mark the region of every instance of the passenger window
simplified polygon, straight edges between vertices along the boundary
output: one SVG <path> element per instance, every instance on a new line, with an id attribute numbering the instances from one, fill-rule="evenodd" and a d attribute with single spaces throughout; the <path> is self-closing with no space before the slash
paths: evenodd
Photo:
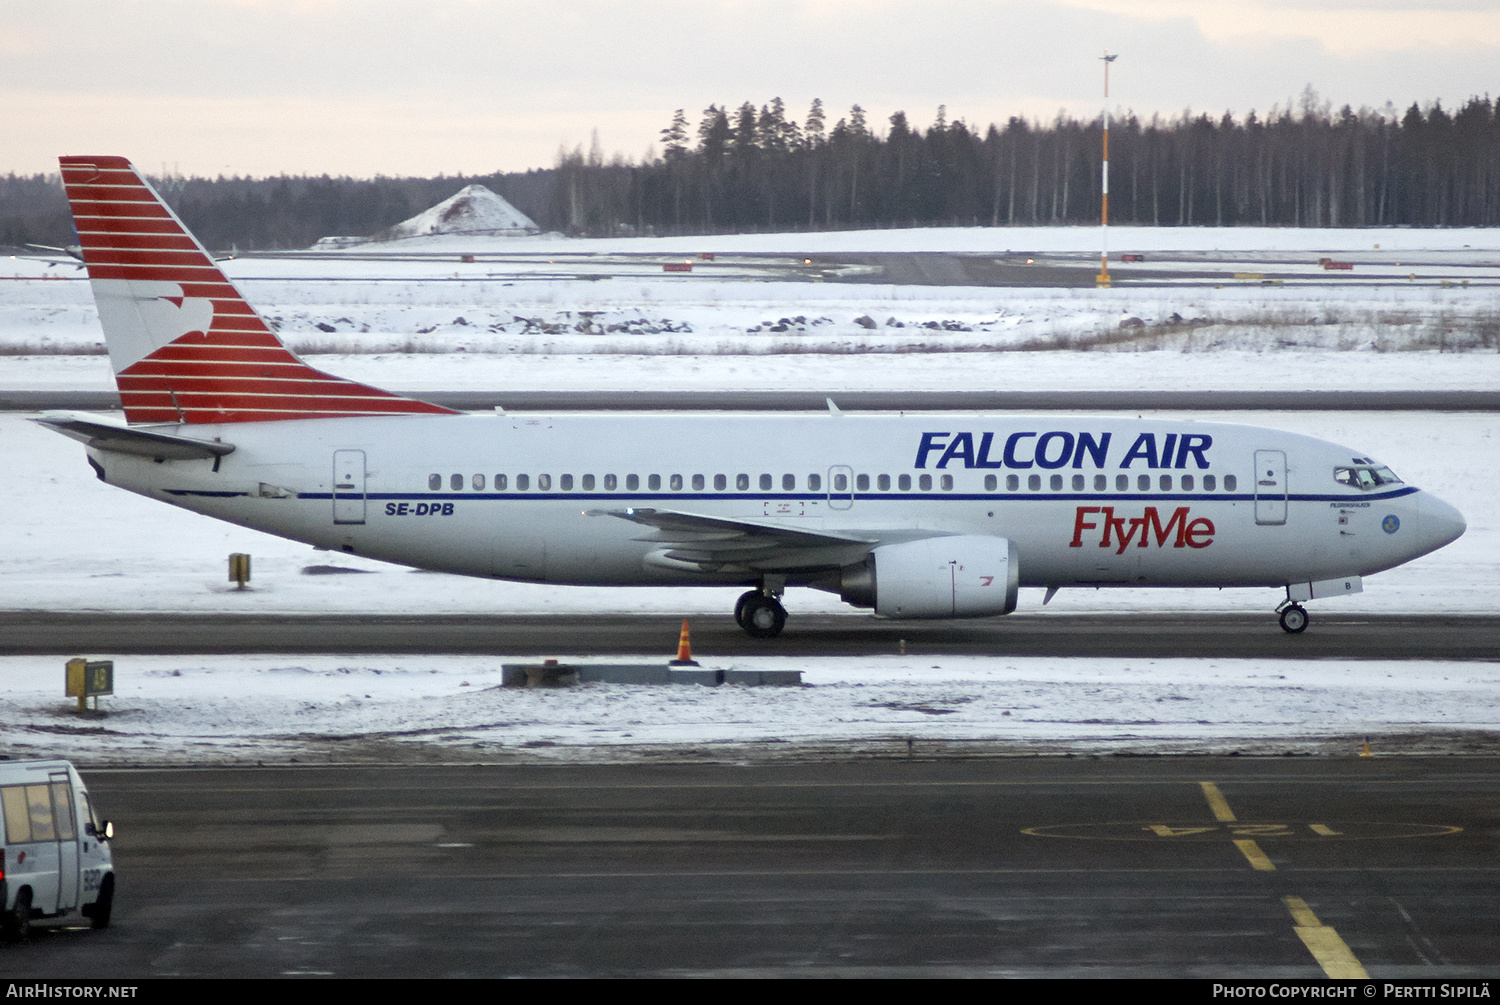
<path id="1" fill-rule="evenodd" d="M 984 486 L 986 491 L 996 491 L 998 484 L 997 475 L 989 474 L 985 476 Z"/>
<path id="2" fill-rule="evenodd" d="M 442 486 L 442 475 L 435 473 L 429 475 L 428 482 L 429 489 L 435 491 L 440 490 Z"/>
<path id="3" fill-rule="evenodd" d="M 627 491 L 638 491 L 640 482 L 638 474 L 628 474 L 626 477 L 626 487 Z"/>
<path id="4" fill-rule="evenodd" d="M 587 474 L 581 477 L 581 488 L 585 491 L 592 491 L 595 487 L 595 476 L 591 474 Z"/>
<path id="5" fill-rule="evenodd" d="M 571 491 L 573 487 L 573 476 L 570 474 L 562 474 L 559 479 L 559 488 L 563 491 Z"/>
<path id="6" fill-rule="evenodd" d="M 1181 477 L 1181 486 L 1184 491 L 1190 491 L 1194 489 L 1195 480 L 1194 475 L 1186 474 Z"/>
<path id="7" fill-rule="evenodd" d="M 1075 491 L 1081 491 L 1085 489 L 1085 477 L 1081 474 L 1075 474 L 1072 478 L 1072 489 Z"/>
<path id="8" fill-rule="evenodd" d="M 705 487 L 705 477 L 701 474 L 696 474 L 692 476 L 692 487 L 694 491 L 702 491 Z"/>
<path id="9" fill-rule="evenodd" d="M 54 814 L 57 828 L 57 837 L 62 840 L 71 840 L 76 837 L 75 822 L 76 818 L 73 809 L 71 795 L 71 786 L 66 782 L 51 782 Z"/>
<path id="10" fill-rule="evenodd" d="M 452 490 L 457 491 L 462 489 L 464 484 L 464 479 L 462 475 L 455 473 L 450 476 L 450 486 Z"/>
<path id="11" fill-rule="evenodd" d="M 1214 491 L 1216 488 L 1216 477 L 1212 474 L 1204 475 L 1203 486 L 1206 491 Z"/>
<path id="12" fill-rule="evenodd" d="M 791 474 L 784 474 L 782 478 L 782 489 L 785 491 L 793 491 L 795 488 L 795 476 Z"/>
<path id="13" fill-rule="evenodd" d="M 31 841 L 30 819 L 24 786 L 16 785 L 0 788 L 0 806 L 2 806 L 6 825 L 6 840 L 8 844 L 25 843 Z"/>
<path id="14" fill-rule="evenodd" d="M 759 476 L 759 486 L 762 491 L 770 491 L 773 487 L 773 478 L 770 474 L 764 473 Z"/>
<path id="15" fill-rule="evenodd" d="M 940 477 L 940 486 L 943 491 L 951 491 L 954 485 L 953 476 L 949 474 L 945 474 Z"/>
<path id="16" fill-rule="evenodd" d="M 30 819 L 31 841 L 53 841 L 57 840 L 52 811 L 52 802 L 48 784 L 26 785 L 25 790 Z"/>
<path id="17" fill-rule="evenodd" d="M 911 476 L 907 474 L 903 474 L 898 477 L 898 487 L 900 491 L 909 491 L 911 488 Z"/>
<path id="18" fill-rule="evenodd" d="M 1053 474 L 1050 478 L 1050 487 L 1053 492 L 1061 491 L 1063 487 L 1063 476 L 1059 474 Z"/>
<path id="19" fill-rule="evenodd" d="M 808 490 L 816 492 L 821 490 L 821 476 L 817 474 L 810 474 L 807 479 Z"/>
<path id="20" fill-rule="evenodd" d="M 616 491 L 618 483 L 617 476 L 613 474 L 605 474 L 603 481 L 603 486 L 606 491 Z"/>
<path id="21" fill-rule="evenodd" d="M 518 474 L 516 478 L 516 489 L 519 491 L 527 491 L 529 487 L 529 476 L 525 474 Z"/>
<path id="22" fill-rule="evenodd" d="M 673 491 L 681 491 L 684 483 L 682 474 L 672 474 L 669 479 L 669 488 Z"/>
<path id="23" fill-rule="evenodd" d="M 1013 473 L 1006 476 L 1006 485 L 1007 491 L 1015 492 L 1019 490 L 1019 477 Z"/>
<path id="24" fill-rule="evenodd" d="M 537 479 L 537 486 L 539 491 L 551 491 L 552 483 L 550 474 L 540 474 Z"/>
<path id="25" fill-rule="evenodd" d="M 1128 476 L 1124 474 L 1116 475 L 1116 491 L 1124 491 L 1128 490 L 1129 484 Z"/>
<path id="26" fill-rule="evenodd" d="M 750 480 L 748 474 L 741 473 L 737 475 L 736 482 L 737 491 L 747 491 L 750 487 Z"/>
<path id="27" fill-rule="evenodd" d="M 856 490 L 863 492 L 868 492 L 870 487 L 870 479 L 868 474 L 860 474 L 856 476 Z"/>
<path id="28" fill-rule="evenodd" d="M 494 488 L 499 491 L 506 490 L 508 482 L 506 474 L 497 474 L 494 478 Z"/>
<path id="29" fill-rule="evenodd" d="M 723 474 L 716 474 L 714 477 L 714 488 L 718 491 L 723 491 L 727 489 L 727 477 Z"/>
<path id="30" fill-rule="evenodd" d="M 1223 482 L 1224 484 L 1224 490 L 1232 492 L 1236 490 L 1237 486 L 1237 479 L 1235 475 L 1229 474 L 1224 476 Z"/>
<path id="31" fill-rule="evenodd" d="M 1028 489 L 1031 491 L 1038 491 L 1041 487 L 1041 479 L 1039 474 L 1031 474 L 1028 478 Z"/>
<path id="32" fill-rule="evenodd" d="M 1159 479 L 1159 485 L 1161 490 L 1166 491 L 1170 491 L 1172 487 L 1172 476 L 1168 475 L 1161 475 Z"/>
<path id="33" fill-rule="evenodd" d="M 1096 474 L 1094 478 L 1094 491 L 1104 491 L 1107 487 L 1107 476 L 1100 474 Z"/>
<path id="34" fill-rule="evenodd" d="M 839 492 L 847 492 L 849 487 L 847 475 L 842 473 L 838 473 L 833 476 L 833 490 Z"/>
<path id="35" fill-rule="evenodd" d="M 890 476 L 886 474 L 880 474 L 877 479 L 877 486 L 878 490 L 884 492 L 890 490 L 891 484 Z"/>
<path id="36" fill-rule="evenodd" d="M 473 490 L 484 490 L 486 483 L 486 477 L 482 474 L 473 474 L 471 481 Z"/>
<path id="37" fill-rule="evenodd" d="M 1140 492 L 1149 491 L 1150 487 L 1150 475 L 1142 474 L 1137 477 L 1137 487 Z"/>
<path id="38" fill-rule="evenodd" d="M 659 491 L 661 488 L 661 476 L 658 474 L 650 474 L 648 477 L 648 489 L 651 491 Z"/>
<path id="39" fill-rule="evenodd" d="M 932 480 L 931 476 L 927 474 L 919 475 L 919 487 L 921 491 L 930 491 L 932 487 Z"/>

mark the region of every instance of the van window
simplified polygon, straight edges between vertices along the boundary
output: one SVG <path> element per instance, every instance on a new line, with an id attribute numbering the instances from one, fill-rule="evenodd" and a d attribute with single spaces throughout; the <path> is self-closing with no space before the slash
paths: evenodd
<path id="1" fill-rule="evenodd" d="M 29 842 L 31 838 L 30 819 L 24 786 L 0 786 L 0 805 L 3 809 L 6 827 L 6 841 L 11 844 Z"/>
<path id="2" fill-rule="evenodd" d="M 0 791 L 0 804 L 4 809 L 7 843 L 19 843 L 57 840 L 58 836 L 54 821 L 51 786 L 46 784 L 4 786 Z M 65 827 L 71 837 L 73 829 L 70 820 Z"/>
<path id="3" fill-rule="evenodd" d="M 55 818 L 58 838 L 70 841 L 76 837 L 75 820 L 71 795 L 71 785 L 66 782 L 51 782 Z"/>

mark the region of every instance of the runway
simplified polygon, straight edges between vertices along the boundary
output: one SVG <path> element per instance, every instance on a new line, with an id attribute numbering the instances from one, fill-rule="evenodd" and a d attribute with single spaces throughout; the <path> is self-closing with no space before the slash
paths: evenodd
<path id="1" fill-rule="evenodd" d="M 780 655 L 845 656 L 909 654 L 1159 658 L 1182 657 L 1500 660 L 1500 615 L 1322 615 L 1312 608 L 1310 628 L 1298 636 L 1282 632 L 1269 608 L 1264 614 L 1144 613 L 1097 615 L 1023 613 L 995 619 L 943 622 L 889 621 L 859 614 L 800 616 L 793 610 L 784 633 L 774 640 L 753 640 L 735 625 L 729 614 L 692 620 L 694 650 L 702 656 Z M 0 611 L 0 655 L 299 653 L 558 655 L 661 655 L 674 653 L 681 618 L 655 615 L 498 615 L 494 616 L 252 615 Z"/>
<path id="2" fill-rule="evenodd" d="M 117 898 L 110 930 L 38 931 L 29 943 L 0 951 L 0 975 L 16 978 L 270 977 L 909 976 L 1140 977 L 1321 979 L 1330 976 L 1443 979 L 1493 976 L 1500 943 L 1493 912 L 1500 888 L 1493 847 L 1500 781 L 1487 760 L 1447 759 L 1005 759 L 736 766 L 667 765 L 83 771 L 96 806 L 116 824 Z"/>

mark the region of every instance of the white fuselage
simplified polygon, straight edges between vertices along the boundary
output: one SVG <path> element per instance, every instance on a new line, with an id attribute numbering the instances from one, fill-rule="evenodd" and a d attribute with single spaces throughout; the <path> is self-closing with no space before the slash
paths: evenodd
<path id="1" fill-rule="evenodd" d="M 194 511 L 311 544 L 428 569 L 478 576 L 572 584 L 755 584 L 765 571 L 749 560 L 701 572 L 655 558 L 662 546 L 650 529 L 615 514 L 638 507 L 854 537 L 858 542 L 808 550 L 798 569 L 779 570 L 792 585 L 861 560 L 873 547 L 937 534 L 1005 537 L 1015 545 L 1021 584 L 1267 586 L 1372 574 L 1436 549 L 1462 533 L 1463 517 L 1440 500 L 1399 482 L 1365 490 L 1335 481 L 1335 468 L 1371 460 L 1356 451 L 1305 436 L 1252 427 L 1169 419 L 1146 421 L 1083 416 L 1001 416 L 976 414 L 508 413 L 299 420 L 156 428 L 199 439 L 221 438 L 237 449 L 218 460 L 162 460 L 90 450 L 108 482 Z"/>

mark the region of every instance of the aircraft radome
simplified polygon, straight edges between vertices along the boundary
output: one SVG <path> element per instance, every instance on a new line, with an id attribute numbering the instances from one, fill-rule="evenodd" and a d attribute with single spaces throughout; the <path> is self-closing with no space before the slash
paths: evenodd
<path id="1" fill-rule="evenodd" d="M 184 226 L 124 157 L 61 157 L 62 172 L 127 422 L 79 413 L 47 413 L 40 421 L 84 443 L 99 479 L 151 498 L 316 546 L 450 573 L 547 583 L 606 585 L 744 585 L 735 618 L 752 636 L 774 637 L 787 620 L 780 598 L 788 585 L 819 587 L 888 618 L 963 618 L 1008 614 L 1022 587 L 1127 586 L 1273 587 L 1286 590 L 1277 612 L 1287 632 L 1303 631 L 1308 599 L 1361 592 L 1363 578 L 1435 550 L 1462 535 L 1466 524 L 1455 508 L 1403 481 L 1364 451 L 1271 429 L 1186 421 L 959 414 L 814 414 L 462 414 L 314 370 L 288 351 Z"/>

